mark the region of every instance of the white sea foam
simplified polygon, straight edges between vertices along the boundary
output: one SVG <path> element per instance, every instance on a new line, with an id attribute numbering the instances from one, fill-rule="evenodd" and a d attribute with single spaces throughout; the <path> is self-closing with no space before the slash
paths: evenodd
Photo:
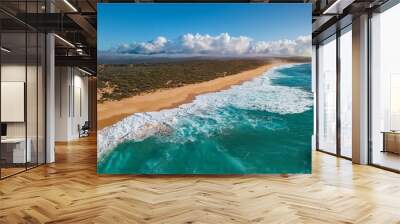
<path id="1" fill-rule="evenodd" d="M 197 96 L 193 102 L 185 104 L 173 109 L 167 109 L 155 112 L 137 113 L 130 116 L 109 127 L 102 129 L 98 134 L 98 157 L 100 157 L 106 152 L 113 148 L 118 144 L 127 140 L 140 141 L 156 134 L 167 134 L 179 123 L 190 123 L 183 128 L 178 130 L 178 136 L 182 136 L 182 141 L 190 141 L 190 138 L 184 137 L 193 132 L 200 132 L 205 136 L 211 135 L 211 132 L 222 131 L 230 122 L 226 119 L 232 119 L 232 116 L 243 116 L 241 115 L 233 115 L 227 116 L 228 110 L 223 110 L 223 108 L 232 108 L 248 110 L 266 111 L 283 115 L 301 113 L 310 109 L 313 105 L 312 94 L 300 88 L 275 85 L 272 84 L 271 80 L 281 76 L 280 69 L 294 65 L 286 65 L 272 69 L 261 76 L 240 85 L 233 86 L 229 89 L 218 92 L 204 94 Z M 236 120 L 246 119 L 251 122 L 251 118 L 244 118 L 240 117 Z M 201 119 L 207 122 L 196 122 Z M 255 126 L 257 121 L 253 121 Z M 180 135 L 179 132 L 185 132 Z"/>

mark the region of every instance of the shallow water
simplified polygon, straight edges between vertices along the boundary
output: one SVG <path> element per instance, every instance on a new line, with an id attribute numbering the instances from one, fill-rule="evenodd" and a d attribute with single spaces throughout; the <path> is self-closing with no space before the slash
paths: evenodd
<path id="1" fill-rule="evenodd" d="M 213 174 L 278 173 L 311 173 L 311 139 L 313 124 L 313 113 L 312 108 L 313 102 L 311 90 L 311 67 L 309 63 L 291 66 L 284 66 L 270 71 L 257 78 L 226 90 L 215 93 L 211 93 L 200 95 L 191 103 L 183 105 L 177 108 L 164 110 L 158 112 L 138 113 L 99 133 L 99 148 L 114 148 L 98 158 L 98 172 L 105 174 Z"/>

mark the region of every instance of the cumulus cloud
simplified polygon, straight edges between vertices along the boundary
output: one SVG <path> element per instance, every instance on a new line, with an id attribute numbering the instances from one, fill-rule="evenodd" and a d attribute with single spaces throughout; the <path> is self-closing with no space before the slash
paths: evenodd
<path id="1" fill-rule="evenodd" d="M 182 47 L 181 48 L 184 53 L 205 54 L 210 54 L 235 55 L 242 54 L 246 53 L 249 48 L 251 42 L 251 38 L 241 36 L 237 37 L 232 37 L 227 33 L 223 33 L 217 36 L 204 35 L 196 34 L 194 35 L 189 33 L 182 36 L 179 41 L 177 48 Z"/>
<path id="2" fill-rule="evenodd" d="M 164 37 L 157 37 L 156 39 L 148 42 L 144 42 L 120 45 L 116 50 L 116 52 L 120 53 L 137 54 L 152 54 L 163 53 L 168 42 L 168 40 Z"/>
<path id="3" fill-rule="evenodd" d="M 249 37 L 243 36 L 234 37 L 229 35 L 228 33 L 222 33 L 216 36 L 188 33 L 174 40 L 168 40 L 167 38 L 160 36 L 153 40 L 146 42 L 136 42 L 129 44 L 123 44 L 109 51 L 113 53 L 136 55 L 145 55 L 168 54 L 172 55 L 177 54 L 187 55 L 224 56 L 311 56 L 311 35 L 307 36 L 300 36 L 294 40 L 262 41 L 255 41 Z"/>
<path id="4" fill-rule="evenodd" d="M 253 44 L 250 50 L 251 53 L 258 54 L 265 54 L 273 56 L 280 56 L 284 55 L 293 56 L 311 56 L 311 36 L 300 36 L 294 40 L 290 40 L 286 39 L 282 40 L 266 42 L 264 41 L 260 41 Z"/>

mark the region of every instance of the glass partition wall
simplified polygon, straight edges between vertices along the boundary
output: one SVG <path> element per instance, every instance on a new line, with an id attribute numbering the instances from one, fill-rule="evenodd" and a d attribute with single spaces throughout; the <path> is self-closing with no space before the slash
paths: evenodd
<path id="1" fill-rule="evenodd" d="M 332 36 L 321 42 L 317 48 L 317 124 L 317 148 L 318 150 L 350 159 L 352 156 L 352 149 L 351 145 L 352 141 L 352 85 L 352 31 L 351 24 Z"/>
<path id="2" fill-rule="evenodd" d="M 400 172 L 400 65 L 398 57 L 400 50 L 400 34 L 398 30 L 398 21 L 400 21 L 400 4 L 395 4 L 388 2 L 374 11 L 369 19 L 369 30 L 368 34 L 369 44 L 368 48 L 369 54 L 369 82 L 368 90 L 369 108 L 368 112 L 369 158 L 368 163 L 376 166 L 394 171 Z M 332 36 L 317 45 L 317 85 L 317 149 L 332 154 L 349 159 L 352 158 L 352 41 L 352 26 L 349 25 Z"/>
<path id="3" fill-rule="evenodd" d="M 1 49 L 0 64 L 0 88 L 1 92 L 0 103 L 1 136 L 0 153 L 0 179 L 4 178 L 37 166 L 41 164 L 45 163 L 45 75 L 45 35 L 20 21 L 16 21 L 12 17 L 7 14 L 0 12 L 0 45 Z M 44 10 L 38 6 L 40 1 L 33 2 L 19 2 L 18 6 L 26 12 L 37 12 L 34 10 Z M 10 21 L 14 23 L 12 26 L 7 26 Z"/>
<path id="4" fill-rule="evenodd" d="M 370 163 L 382 167 L 398 171 L 400 171 L 400 65 L 398 55 L 400 51 L 400 34 L 398 31 L 398 23 L 400 20 L 400 3 L 381 13 L 375 14 L 371 19 L 371 60 L 370 107 L 370 139 L 371 143 L 370 156 Z"/>
<path id="5" fill-rule="evenodd" d="M 337 76 L 336 67 L 336 36 L 332 36 L 318 46 L 318 52 L 318 121 L 318 149 L 327 152 L 335 154 L 336 152 L 336 131 L 337 133 L 336 124 L 336 80 Z"/>
<path id="6" fill-rule="evenodd" d="M 341 31 L 340 40 L 339 59 L 340 67 L 340 85 L 339 89 L 340 99 L 340 104 L 339 109 L 340 113 L 339 117 L 340 123 L 340 153 L 342 157 L 352 158 L 352 33 L 352 29 L 351 25 Z"/>

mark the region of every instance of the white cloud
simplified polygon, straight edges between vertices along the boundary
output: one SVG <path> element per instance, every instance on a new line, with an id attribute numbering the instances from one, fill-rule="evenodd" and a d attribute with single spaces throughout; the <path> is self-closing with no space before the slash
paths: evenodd
<path id="1" fill-rule="evenodd" d="M 222 33 L 215 36 L 188 33 L 173 41 L 161 36 L 151 41 L 145 42 L 137 42 L 130 44 L 124 44 L 119 46 L 111 52 L 117 53 L 139 55 L 169 54 L 174 55 L 174 54 L 195 55 L 220 56 L 311 56 L 311 35 L 307 36 L 300 36 L 294 40 L 262 41 L 254 41 L 249 37 L 243 36 L 235 37 L 231 36 L 227 33 Z"/>
<path id="2" fill-rule="evenodd" d="M 188 53 L 206 54 L 229 55 L 238 55 L 246 53 L 249 48 L 251 42 L 251 38 L 241 36 L 237 37 L 232 37 L 227 33 L 222 33 L 217 36 L 204 35 L 196 34 L 194 35 L 189 33 L 184 35 L 180 38 L 179 44 L 182 48 L 183 52 Z"/>
<path id="3" fill-rule="evenodd" d="M 120 45 L 116 50 L 118 53 L 139 54 L 152 54 L 163 53 L 168 42 L 168 41 L 165 37 L 159 36 L 161 37 L 158 37 L 154 40 L 148 42 L 144 42 Z"/>
<path id="4" fill-rule="evenodd" d="M 311 56 L 311 36 L 300 36 L 294 40 L 290 40 L 286 39 L 282 40 L 266 42 L 264 41 L 255 42 L 250 49 L 250 53 L 259 54 L 265 54 L 273 56 L 281 56 L 285 55 L 288 56 Z"/>

